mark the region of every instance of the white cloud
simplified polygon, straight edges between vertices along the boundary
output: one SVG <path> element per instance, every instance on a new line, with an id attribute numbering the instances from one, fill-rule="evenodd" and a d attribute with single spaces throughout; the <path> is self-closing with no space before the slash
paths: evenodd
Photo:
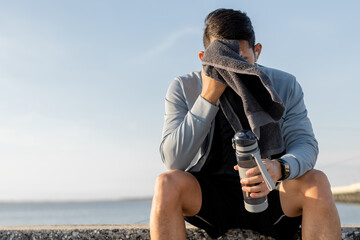
<path id="1" fill-rule="evenodd" d="M 157 45 L 155 46 L 150 47 L 150 49 L 145 52 L 144 55 L 140 56 L 141 57 L 138 56 L 130 62 L 138 63 L 140 61 L 147 61 L 162 54 L 173 47 L 174 47 L 177 42 L 188 35 L 199 34 L 199 30 L 200 29 L 188 27 L 190 28 L 185 28 L 181 30 L 172 33 L 164 38 L 164 40 Z"/>

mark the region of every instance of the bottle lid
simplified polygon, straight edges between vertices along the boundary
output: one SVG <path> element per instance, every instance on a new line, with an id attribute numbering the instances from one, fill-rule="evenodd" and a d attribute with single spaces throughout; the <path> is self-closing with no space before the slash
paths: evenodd
<path id="1" fill-rule="evenodd" d="M 255 135 L 252 131 L 248 130 L 241 130 L 237 132 L 236 132 L 233 139 L 233 142 L 238 145 L 247 146 L 254 144 L 257 140 Z"/>

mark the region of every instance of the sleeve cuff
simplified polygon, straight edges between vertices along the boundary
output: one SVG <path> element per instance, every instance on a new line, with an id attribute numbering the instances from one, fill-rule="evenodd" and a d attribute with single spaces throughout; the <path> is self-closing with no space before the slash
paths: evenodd
<path id="1" fill-rule="evenodd" d="M 196 118 L 205 123 L 211 123 L 212 121 L 215 117 L 218 111 L 219 107 L 213 105 L 203 98 L 204 97 L 199 96 L 195 102 L 191 110 L 190 109 L 191 114 L 195 116 Z"/>
<path id="2" fill-rule="evenodd" d="M 295 156 L 291 154 L 287 154 L 279 158 L 281 159 L 289 164 L 290 171 L 290 175 L 289 176 L 286 180 L 296 179 L 295 178 L 297 177 L 299 170 L 299 166 L 297 160 Z"/>

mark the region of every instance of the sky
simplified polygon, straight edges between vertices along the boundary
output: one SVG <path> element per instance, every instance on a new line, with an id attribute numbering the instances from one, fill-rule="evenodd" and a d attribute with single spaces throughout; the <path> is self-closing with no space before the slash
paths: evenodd
<path id="1" fill-rule="evenodd" d="M 110 200 L 151 197 L 156 177 L 166 171 L 160 157 L 159 150 L 164 112 L 164 99 L 167 88 L 174 78 L 202 68 L 197 52 L 203 50 L 202 41 L 203 22 L 208 13 L 218 8 L 232 8 L 246 12 L 252 20 L 258 42 L 262 43 L 263 49 L 258 63 L 288 72 L 296 76 L 305 94 L 305 101 L 320 149 L 320 153 L 316 167 L 327 174 L 333 187 L 360 182 L 360 147 L 359 74 L 360 34 L 358 30 L 360 2 L 355 0 L 339 1 L 265 1 L 220 0 L 176 1 L 118 1 L 72 0 L 52 1 L 39 0 L 29 1 L 0 1 L 0 201 L 29 201 Z"/>

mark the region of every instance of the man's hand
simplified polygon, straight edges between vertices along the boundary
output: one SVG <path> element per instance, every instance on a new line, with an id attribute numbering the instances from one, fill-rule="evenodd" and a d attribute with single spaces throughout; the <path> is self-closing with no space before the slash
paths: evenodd
<path id="1" fill-rule="evenodd" d="M 263 197 L 268 195 L 270 191 L 269 190 L 266 185 L 258 167 L 254 167 L 246 171 L 247 178 L 245 178 L 241 179 L 241 184 L 243 185 L 242 190 L 245 191 L 252 193 L 249 195 L 253 198 L 258 198 Z M 282 176 L 280 163 L 275 159 L 273 160 L 266 159 L 262 159 L 263 163 L 265 166 L 270 176 L 274 183 L 276 183 Z M 249 184 L 259 184 L 255 186 L 243 186 Z M 235 164 L 234 169 L 238 171 L 238 166 L 236 165 Z"/>
<path id="2" fill-rule="evenodd" d="M 215 106 L 218 100 L 221 96 L 225 90 L 227 85 L 224 84 L 217 81 L 216 80 L 205 75 L 202 70 L 201 74 L 202 78 L 202 89 L 201 96 L 209 102 Z"/>

